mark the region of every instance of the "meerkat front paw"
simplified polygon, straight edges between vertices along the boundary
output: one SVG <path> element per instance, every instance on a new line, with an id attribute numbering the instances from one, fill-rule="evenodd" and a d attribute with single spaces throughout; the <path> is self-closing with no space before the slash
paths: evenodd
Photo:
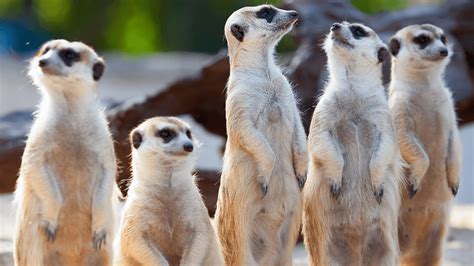
<path id="1" fill-rule="evenodd" d="M 373 188 L 373 192 L 376 199 L 379 205 L 380 204 L 381 204 L 384 192 L 384 190 L 383 186 L 380 185 L 378 188 L 376 187 Z"/>
<path id="2" fill-rule="evenodd" d="M 302 175 L 298 176 L 298 174 L 296 178 L 297 178 L 298 185 L 300 190 L 302 190 L 306 182 L 307 176 L 308 175 Z"/>
<path id="3" fill-rule="evenodd" d="M 57 231 L 57 224 L 58 223 L 47 220 L 44 221 L 42 226 L 46 237 L 48 241 L 52 242 L 55 240 Z"/>
<path id="4" fill-rule="evenodd" d="M 330 183 L 330 191 L 332 196 L 337 200 L 339 198 L 341 191 L 341 183 L 333 180 Z"/>
<path id="5" fill-rule="evenodd" d="M 267 181 L 266 181 L 264 176 L 259 176 L 258 175 L 257 180 L 261 194 L 262 194 L 262 198 L 265 197 L 268 191 L 268 185 Z"/>
<path id="6" fill-rule="evenodd" d="M 459 184 L 455 184 L 455 185 L 450 186 L 451 191 L 454 198 L 457 194 L 459 189 Z"/>
<path id="7" fill-rule="evenodd" d="M 93 236 L 93 248 L 97 251 L 101 249 L 101 247 L 106 245 L 106 240 L 107 234 L 106 229 L 102 229 L 100 230 L 94 231 Z"/>
<path id="8" fill-rule="evenodd" d="M 411 183 L 408 184 L 408 188 L 407 188 L 410 199 L 413 198 L 416 194 L 418 190 L 418 185 L 414 183 L 409 182 Z"/>

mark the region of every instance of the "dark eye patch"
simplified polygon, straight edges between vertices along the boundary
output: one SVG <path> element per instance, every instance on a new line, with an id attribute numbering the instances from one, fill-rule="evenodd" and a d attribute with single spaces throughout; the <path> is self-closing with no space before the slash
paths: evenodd
<path id="1" fill-rule="evenodd" d="M 430 37 L 424 34 L 421 34 L 413 38 L 413 42 L 416 44 L 421 48 L 419 49 L 423 49 L 429 45 L 432 41 Z"/>
<path id="2" fill-rule="evenodd" d="M 48 47 L 44 48 L 42 55 L 46 54 L 50 49 L 51 48 Z"/>
<path id="3" fill-rule="evenodd" d="M 270 7 L 263 7 L 257 12 L 256 13 L 256 17 L 260 19 L 264 19 L 269 23 L 271 23 L 273 19 L 276 14 L 276 10 Z"/>
<path id="4" fill-rule="evenodd" d="M 158 130 L 156 134 L 156 136 L 163 139 L 164 143 L 168 143 L 169 142 L 176 136 L 176 132 L 168 128 L 163 128 L 165 129 Z"/>
<path id="5" fill-rule="evenodd" d="M 190 129 L 186 130 L 186 136 L 190 139 L 192 139 L 192 135 L 190 130 L 188 130 Z"/>
<path id="6" fill-rule="evenodd" d="M 59 55 L 62 60 L 65 64 L 66 66 L 71 67 L 74 62 L 76 62 L 80 61 L 80 54 L 75 51 L 71 49 L 64 49 L 59 52 Z"/>
<path id="7" fill-rule="evenodd" d="M 369 35 L 370 34 L 361 27 L 356 25 L 353 25 L 349 27 L 349 28 L 352 34 L 355 39 L 360 39 L 364 37 L 368 37 Z"/>
<path id="8" fill-rule="evenodd" d="M 445 35 L 442 35 L 440 38 L 441 42 L 445 45 L 447 44 L 447 39 Z"/>

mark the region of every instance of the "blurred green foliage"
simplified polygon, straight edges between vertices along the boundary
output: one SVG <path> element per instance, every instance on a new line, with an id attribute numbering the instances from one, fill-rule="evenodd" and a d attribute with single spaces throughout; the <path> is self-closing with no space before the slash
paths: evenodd
<path id="1" fill-rule="evenodd" d="M 351 0 L 352 4 L 363 12 L 371 14 L 383 11 L 389 11 L 401 9 L 407 7 L 408 3 L 408 0 Z"/>
<path id="2" fill-rule="evenodd" d="M 223 34 L 223 26 L 228 16 L 235 10 L 243 6 L 267 3 L 278 5 L 282 0 L 123 0 L 0 0 L 0 19 L 13 19 L 26 24 L 29 28 L 49 32 L 52 38 L 65 38 L 71 40 L 80 40 L 92 45 L 99 50 L 114 50 L 132 54 L 140 54 L 159 51 L 175 51 L 179 50 L 214 53 L 226 45 Z M 383 10 L 391 10 L 406 6 L 408 0 L 352 0 L 353 4 L 365 12 L 371 13 Z M 286 51 L 295 49 L 296 45 L 291 38 L 285 38 L 278 49 Z"/>

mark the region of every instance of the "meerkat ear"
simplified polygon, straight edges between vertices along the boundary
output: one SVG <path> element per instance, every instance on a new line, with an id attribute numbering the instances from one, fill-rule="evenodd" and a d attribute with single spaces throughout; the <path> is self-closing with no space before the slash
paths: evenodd
<path id="1" fill-rule="evenodd" d="M 390 51 L 393 56 L 396 56 L 399 52 L 401 45 L 400 41 L 395 37 L 392 37 L 390 40 L 389 45 Z"/>
<path id="2" fill-rule="evenodd" d="M 130 140 L 132 145 L 135 149 L 138 149 L 140 146 L 143 140 L 141 133 L 136 130 L 132 132 Z"/>
<path id="3" fill-rule="evenodd" d="M 245 28 L 240 25 L 236 24 L 232 24 L 231 27 L 231 31 L 234 37 L 241 42 L 243 41 L 245 34 Z"/>
<path id="4" fill-rule="evenodd" d="M 94 63 L 93 68 L 93 77 L 94 81 L 99 81 L 102 76 L 105 69 L 105 65 L 103 61 L 101 60 L 97 61 L 99 62 Z"/>
<path id="5" fill-rule="evenodd" d="M 388 59 L 390 56 L 387 48 L 385 47 L 380 47 L 377 53 L 378 61 L 378 63 L 381 63 Z"/>

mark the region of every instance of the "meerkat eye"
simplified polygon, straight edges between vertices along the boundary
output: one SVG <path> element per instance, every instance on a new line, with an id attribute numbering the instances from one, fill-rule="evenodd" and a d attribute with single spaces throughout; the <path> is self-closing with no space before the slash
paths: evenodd
<path id="1" fill-rule="evenodd" d="M 445 35 L 442 35 L 440 38 L 441 41 L 445 46 L 447 42 L 447 39 Z"/>
<path id="2" fill-rule="evenodd" d="M 431 41 L 430 37 L 426 35 L 423 34 L 418 36 L 413 39 L 413 42 L 419 45 L 421 49 L 425 48 Z"/>
<path id="3" fill-rule="evenodd" d="M 275 17 L 276 12 L 273 8 L 267 7 L 263 7 L 263 8 L 259 10 L 256 14 L 257 18 L 261 19 L 265 19 L 268 23 L 272 22 L 274 15 Z"/>
<path id="4" fill-rule="evenodd" d="M 80 59 L 80 54 L 71 49 L 63 49 L 65 50 L 61 50 L 59 54 L 64 63 L 68 66 L 72 66 L 73 63 L 79 61 Z"/>
<path id="5" fill-rule="evenodd" d="M 50 49 L 49 47 L 46 47 L 43 51 L 42 55 L 46 54 Z"/>
<path id="6" fill-rule="evenodd" d="M 359 39 L 365 37 L 367 37 L 369 35 L 362 27 L 358 26 L 351 26 L 350 29 L 355 39 Z"/>
<path id="7" fill-rule="evenodd" d="M 165 143 L 169 142 L 174 136 L 175 135 L 173 131 L 167 128 L 163 129 L 162 129 L 157 132 L 157 136 L 163 139 Z"/>
<path id="8" fill-rule="evenodd" d="M 190 130 L 188 130 L 190 129 L 186 130 L 186 136 L 190 139 L 192 139 L 192 135 Z"/>

